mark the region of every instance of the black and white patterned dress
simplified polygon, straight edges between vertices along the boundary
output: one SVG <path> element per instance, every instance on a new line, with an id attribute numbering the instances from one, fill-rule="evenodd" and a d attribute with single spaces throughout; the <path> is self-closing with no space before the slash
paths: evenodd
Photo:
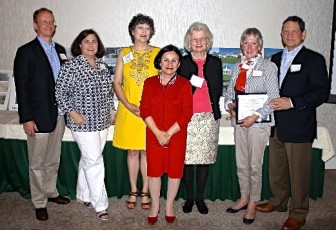
<path id="1" fill-rule="evenodd" d="M 84 56 L 80 55 L 75 58 L 68 61 L 62 66 L 56 85 L 56 98 L 59 108 L 63 114 L 66 114 L 66 124 L 73 132 L 89 132 L 100 131 L 106 129 L 110 126 L 110 119 L 109 121 L 110 110 L 113 106 L 113 101 L 112 78 L 106 64 L 100 58 L 96 58 L 95 60 L 97 68 L 95 69 L 91 67 L 87 59 Z M 75 124 L 69 113 L 73 110 L 83 115 L 84 115 L 87 120 L 87 124 L 81 125 Z"/>

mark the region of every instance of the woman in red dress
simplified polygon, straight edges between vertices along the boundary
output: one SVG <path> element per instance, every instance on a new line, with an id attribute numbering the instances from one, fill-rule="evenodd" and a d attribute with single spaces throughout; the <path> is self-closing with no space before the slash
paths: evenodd
<path id="1" fill-rule="evenodd" d="M 172 45 L 168 45 L 159 52 L 154 61 L 155 67 L 160 70 L 159 75 L 154 77 L 148 78 L 144 83 L 142 98 L 140 104 L 140 115 L 146 124 L 147 173 L 149 178 L 149 188 L 152 199 L 152 204 L 148 219 L 148 224 L 153 224 L 158 220 L 160 191 L 161 187 L 161 176 L 166 172 L 168 176 L 168 185 L 167 198 L 165 210 L 165 218 L 168 223 L 174 222 L 175 218 L 173 203 L 178 190 L 183 171 L 186 147 L 187 127 L 192 115 L 192 92 L 191 85 L 188 80 L 176 74 L 177 69 L 179 68 L 182 56 L 178 48 Z"/>

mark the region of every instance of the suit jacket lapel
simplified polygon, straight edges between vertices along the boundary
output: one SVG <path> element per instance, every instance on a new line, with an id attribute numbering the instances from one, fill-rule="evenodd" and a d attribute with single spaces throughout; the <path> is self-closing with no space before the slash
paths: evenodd
<path id="1" fill-rule="evenodd" d="M 61 54 L 64 54 L 66 58 L 66 53 L 64 53 L 64 49 L 57 43 L 55 43 L 55 48 L 58 55 L 58 56 L 60 63 L 61 66 L 66 60 L 67 59 L 62 59 Z"/>
<path id="2" fill-rule="evenodd" d="M 290 72 L 291 68 L 291 65 L 296 64 L 298 60 L 298 58 L 299 60 L 303 51 L 304 53 L 305 48 L 304 45 L 294 58 L 292 62 L 287 71 L 283 81 L 284 82 L 290 73 L 291 71 Z M 280 57 L 280 64 L 281 62 L 281 55 Z"/>
<path id="3" fill-rule="evenodd" d="M 49 70 L 50 70 L 52 74 L 51 76 L 53 76 L 53 72 L 52 70 L 51 63 L 50 63 L 47 55 L 43 47 L 37 37 L 36 36 L 35 41 L 37 45 L 40 49 L 40 50 L 43 54 L 43 55 L 45 58 L 45 60 L 48 64 Z"/>

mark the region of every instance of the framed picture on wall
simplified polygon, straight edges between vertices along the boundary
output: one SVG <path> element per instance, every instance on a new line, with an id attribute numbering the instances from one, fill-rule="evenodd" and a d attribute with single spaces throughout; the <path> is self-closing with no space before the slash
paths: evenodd
<path id="1" fill-rule="evenodd" d="M 222 62 L 223 72 L 223 95 L 225 95 L 226 91 L 231 79 L 231 76 L 233 68 L 236 63 L 240 62 L 241 56 L 242 56 L 240 48 L 217 48 L 217 53 L 215 52 L 211 53 L 211 50 L 210 52 L 211 54 L 220 58 Z"/>
<path id="2" fill-rule="evenodd" d="M 16 95 L 16 90 L 14 81 L 14 77 L 13 76 L 10 80 L 9 84 L 10 90 L 9 102 L 8 109 L 11 110 L 18 110 L 18 105 Z"/>
<path id="3" fill-rule="evenodd" d="M 216 47 L 218 48 L 213 48 L 208 52 L 211 54 L 221 59 L 222 63 L 223 79 L 223 90 L 222 95 L 220 98 L 220 109 L 222 114 L 228 114 L 225 109 L 224 104 L 224 97 L 227 91 L 227 88 L 230 82 L 231 78 L 232 71 L 235 64 L 240 61 L 242 55 L 241 52 L 240 48 L 226 48 Z"/>
<path id="4" fill-rule="evenodd" d="M 333 18 L 332 31 L 331 47 L 330 54 L 329 76 L 330 86 L 330 93 L 328 102 L 331 103 L 336 103 L 336 4 L 334 4 Z"/>
<path id="5" fill-rule="evenodd" d="M 0 70 L 0 110 L 7 110 L 8 106 L 9 99 L 10 95 L 10 80 L 12 77 L 12 71 L 6 70 Z"/>
<path id="6" fill-rule="evenodd" d="M 106 50 L 104 57 L 103 55 L 103 60 L 105 61 L 108 66 L 109 71 L 113 78 L 114 80 L 114 75 L 115 67 L 117 59 L 118 56 L 121 51 L 122 48 L 120 47 L 107 47 Z"/>

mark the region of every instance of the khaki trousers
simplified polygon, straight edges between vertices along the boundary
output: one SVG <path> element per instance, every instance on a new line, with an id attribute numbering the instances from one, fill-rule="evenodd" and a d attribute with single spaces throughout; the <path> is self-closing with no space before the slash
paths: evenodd
<path id="1" fill-rule="evenodd" d="M 58 170 L 60 161 L 61 147 L 62 138 L 64 133 L 65 127 L 64 116 L 58 116 L 57 124 L 53 132 L 49 133 L 36 133 L 34 137 L 27 136 L 28 153 L 29 161 L 29 179 L 31 194 L 32 201 L 36 209 L 37 208 L 42 208 L 46 207 L 48 197 L 55 197 L 59 195 L 56 186 Z"/>
<path id="2" fill-rule="evenodd" d="M 291 195 L 291 199 L 289 205 L 289 218 L 293 218 L 300 221 L 304 221 L 309 211 L 309 191 L 311 167 L 311 157 L 312 143 L 283 143 L 275 136 L 274 138 L 270 138 L 269 145 L 270 152 L 269 155 L 269 174 L 270 186 L 273 196 L 268 202 L 278 208 L 286 208 Z"/>
<path id="3" fill-rule="evenodd" d="M 270 127 L 253 127 L 247 128 L 241 127 L 237 125 L 235 128 L 236 161 L 237 169 L 237 173 L 239 181 L 241 195 L 245 195 L 249 197 L 253 201 L 259 201 L 261 196 L 262 178 L 262 168 L 264 152 L 266 146 L 269 138 L 270 132 Z"/>

